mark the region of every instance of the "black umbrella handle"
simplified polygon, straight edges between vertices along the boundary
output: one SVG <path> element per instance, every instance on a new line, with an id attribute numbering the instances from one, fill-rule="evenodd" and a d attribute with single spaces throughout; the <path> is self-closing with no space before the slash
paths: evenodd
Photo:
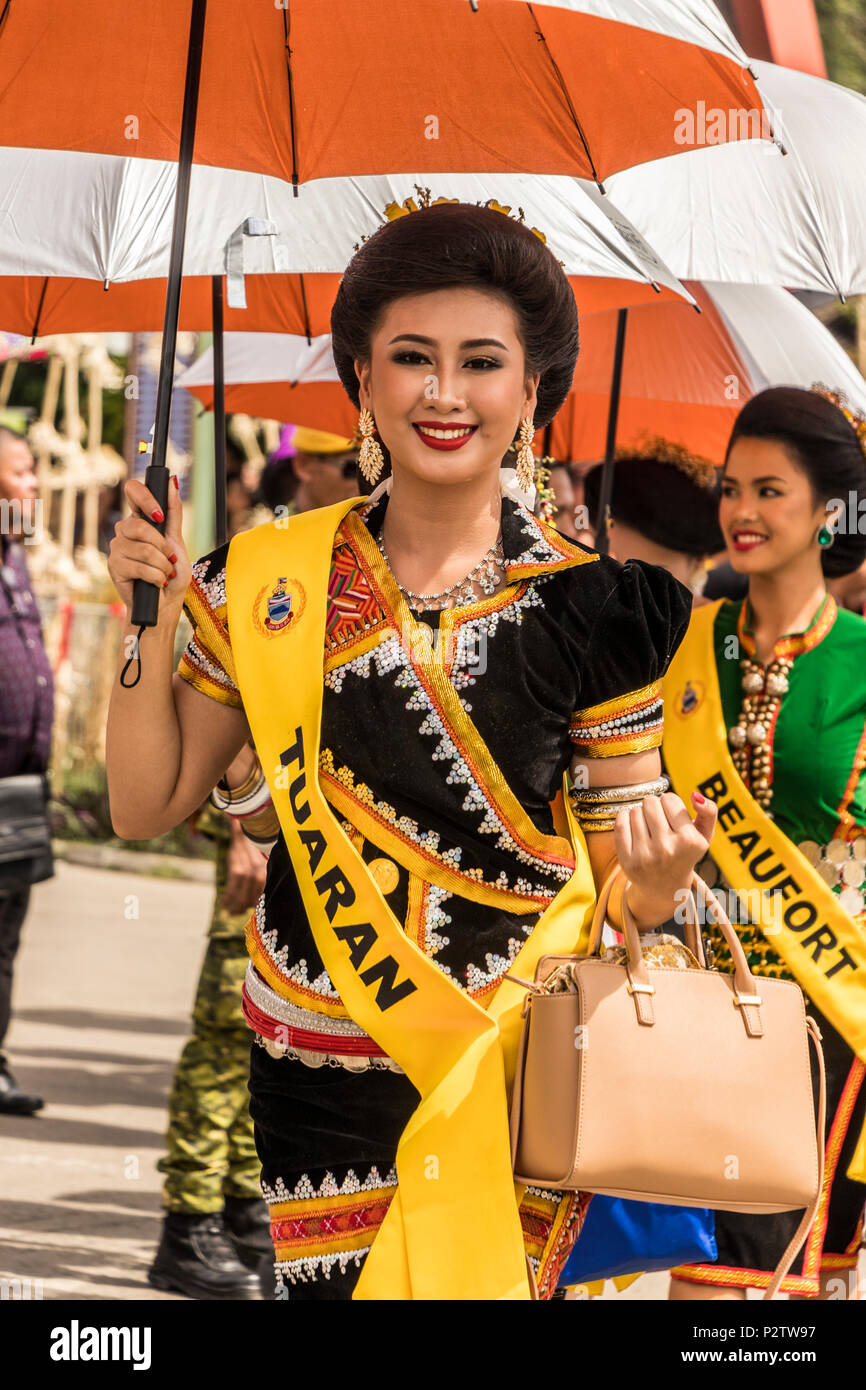
<path id="1" fill-rule="evenodd" d="M 142 579 L 136 579 L 133 584 L 133 602 L 131 620 L 132 624 L 139 627 L 153 627 L 157 625 L 160 590 L 157 585 Z M 144 483 L 160 507 L 164 520 L 160 524 L 149 518 L 145 518 L 161 535 L 165 535 L 168 511 L 168 490 L 171 476 L 166 465 L 150 464 L 146 470 Z"/>

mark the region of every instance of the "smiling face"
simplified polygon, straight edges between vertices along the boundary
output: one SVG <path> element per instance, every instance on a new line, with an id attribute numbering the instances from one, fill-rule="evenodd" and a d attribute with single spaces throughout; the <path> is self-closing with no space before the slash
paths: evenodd
<path id="1" fill-rule="evenodd" d="M 534 414 L 538 375 L 528 377 L 514 309 L 499 296 L 475 289 L 458 288 L 402 297 L 388 306 L 372 339 L 369 362 L 356 362 L 362 406 L 372 410 L 378 434 L 390 452 L 395 480 L 402 474 L 428 484 L 452 486 L 485 476 L 494 478 L 523 418 Z"/>
<path id="2" fill-rule="evenodd" d="M 794 460 L 784 445 L 774 440 L 742 436 L 732 447 L 722 480 L 719 520 L 733 569 L 745 574 L 766 574 L 795 564 L 810 555 L 819 563 L 820 552 L 816 539 L 817 529 L 838 515 L 834 512 L 829 519 L 823 500 L 815 500 L 807 473 Z"/>

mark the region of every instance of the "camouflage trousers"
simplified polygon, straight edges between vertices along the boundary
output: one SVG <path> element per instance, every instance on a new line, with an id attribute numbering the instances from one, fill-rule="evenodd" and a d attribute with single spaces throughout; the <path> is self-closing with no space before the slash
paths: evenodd
<path id="1" fill-rule="evenodd" d="M 163 1204 L 168 1211 L 203 1214 L 222 1211 L 225 1196 L 261 1199 L 260 1164 L 256 1154 L 250 1116 L 248 1085 L 252 1035 L 242 1016 L 240 994 L 248 959 L 243 930 L 248 914 L 231 915 L 216 906 L 197 990 L 193 1014 L 193 1031 L 182 1052 L 175 1073 L 168 1109 L 167 1151 L 157 1166 L 164 1175 Z M 217 878 L 218 894 L 222 888 L 219 862 Z"/>

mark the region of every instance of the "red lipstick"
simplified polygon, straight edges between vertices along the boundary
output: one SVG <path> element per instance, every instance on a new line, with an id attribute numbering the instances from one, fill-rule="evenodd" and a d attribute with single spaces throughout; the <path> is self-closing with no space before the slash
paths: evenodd
<path id="1" fill-rule="evenodd" d="M 461 447 L 472 438 L 479 426 L 461 423 L 447 423 L 440 421 L 413 422 L 412 426 L 419 438 L 430 448 L 442 451 L 452 451 Z"/>

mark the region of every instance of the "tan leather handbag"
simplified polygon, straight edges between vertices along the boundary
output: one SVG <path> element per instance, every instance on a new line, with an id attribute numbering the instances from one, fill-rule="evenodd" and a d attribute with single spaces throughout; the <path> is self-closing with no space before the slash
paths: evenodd
<path id="1" fill-rule="evenodd" d="M 694 874 L 687 912 L 687 942 L 702 969 L 647 968 L 637 929 L 623 897 L 626 964 L 606 963 L 597 954 L 610 890 L 622 871 L 613 872 L 599 897 L 587 956 L 546 956 L 539 961 L 534 982 L 518 981 L 528 989 L 511 1109 L 513 1165 L 517 1181 L 552 1189 L 580 1190 L 634 1199 L 752 1213 L 807 1210 L 763 1297 L 773 1298 L 812 1225 L 823 1181 L 825 1086 L 821 1036 L 795 982 L 752 976 L 734 928 L 701 879 Z M 724 934 L 736 969 L 733 975 L 705 968 L 694 895 Z M 821 1077 L 817 1120 L 810 1072 L 809 1037 L 816 1049 Z"/>

